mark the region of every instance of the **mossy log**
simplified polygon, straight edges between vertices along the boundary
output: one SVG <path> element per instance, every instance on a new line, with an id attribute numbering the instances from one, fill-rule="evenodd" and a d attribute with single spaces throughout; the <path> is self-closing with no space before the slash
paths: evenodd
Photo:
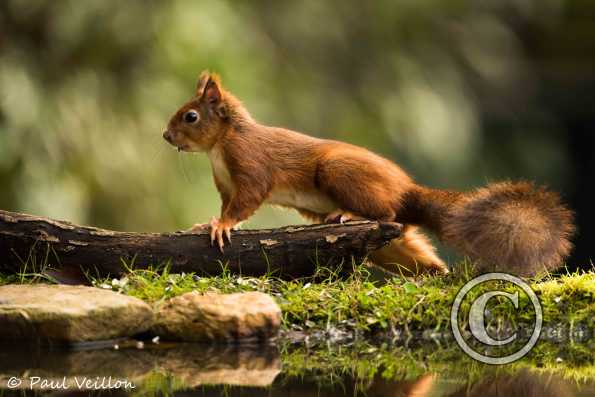
<path id="1" fill-rule="evenodd" d="M 358 222 L 301 226 L 292 226 L 267 230 L 241 230 L 232 232 L 232 243 L 225 246 L 224 253 L 220 252 L 217 246 L 211 246 L 208 230 L 198 232 L 148 233 L 120 232 L 78 225 L 68 222 L 0 210 L 0 271 L 12 273 L 22 271 L 26 263 L 29 271 L 48 265 L 54 269 L 79 270 L 88 271 L 95 276 L 116 276 L 126 272 L 126 264 L 141 268 L 169 263 L 173 272 L 193 272 L 206 275 L 220 275 L 224 264 L 231 273 L 255 276 L 267 274 L 285 278 L 292 278 L 313 275 L 318 264 L 332 268 L 350 269 L 352 258 L 359 262 L 370 252 L 383 246 L 400 235 L 401 225 L 396 223 Z"/>

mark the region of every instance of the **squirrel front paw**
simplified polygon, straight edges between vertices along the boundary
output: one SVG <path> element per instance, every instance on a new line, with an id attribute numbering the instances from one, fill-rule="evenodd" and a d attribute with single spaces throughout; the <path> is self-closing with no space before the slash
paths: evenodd
<path id="1" fill-rule="evenodd" d="M 216 239 L 221 253 L 223 253 L 224 241 L 223 235 L 224 234 L 231 246 L 231 230 L 236 223 L 228 220 L 221 221 L 219 218 L 213 217 L 210 222 L 211 232 L 210 231 L 211 243 L 212 246 Z"/>
<path id="2" fill-rule="evenodd" d="M 202 232 L 206 230 L 210 229 L 211 246 L 216 240 L 218 245 L 221 252 L 223 253 L 224 241 L 223 236 L 225 236 L 231 245 L 231 231 L 235 224 L 234 222 L 230 221 L 220 221 L 220 219 L 216 217 L 212 217 L 209 223 L 198 223 L 193 225 L 189 230 L 189 232 Z"/>

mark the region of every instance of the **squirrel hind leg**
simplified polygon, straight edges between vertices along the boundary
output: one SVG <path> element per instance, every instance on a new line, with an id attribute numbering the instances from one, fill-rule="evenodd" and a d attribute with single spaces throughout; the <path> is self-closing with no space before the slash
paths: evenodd
<path id="1" fill-rule="evenodd" d="M 409 225 L 405 225 L 403 229 L 401 237 L 393 240 L 387 246 L 375 251 L 370 254 L 370 259 L 374 264 L 394 273 L 406 276 L 415 276 L 423 274 L 449 274 L 448 266 L 437 256 L 436 250 L 427 236 L 420 232 L 416 227 Z"/>

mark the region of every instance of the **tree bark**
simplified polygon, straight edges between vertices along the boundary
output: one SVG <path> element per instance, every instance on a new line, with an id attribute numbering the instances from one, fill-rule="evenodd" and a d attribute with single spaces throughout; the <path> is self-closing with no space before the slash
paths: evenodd
<path id="1" fill-rule="evenodd" d="M 56 269 L 78 269 L 89 272 L 95 276 L 116 276 L 126 272 L 126 264 L 138 268 L 155 267 L 169 262 L 172 272 L 193 272 L 203 275 L 216 275 L 222 272 L 223 264 L 231 273 L 255 276 L 267 274 L 285 278 L 295 278 L 314 274 L 317 264 L 332 268 L 351 269 L 351 260 L 360 261 L 370 252 L 381 247 L 400 235 L 401 225 L 396 223 L 358 222 L 302 226 L 292 226 L 267 230 L 241 230 L 232 232 L 232 244 L 227 243 L 222 254 L 216 246 L 211 246 L 208 230 L 195 233 L 186 232 L 164 233 L 128 233 L 76 225 L 69 222 L 0 210 L 0 272 L 20 272 L 26 265 L 28 272 L 42 270 L 46 265 Z"/>

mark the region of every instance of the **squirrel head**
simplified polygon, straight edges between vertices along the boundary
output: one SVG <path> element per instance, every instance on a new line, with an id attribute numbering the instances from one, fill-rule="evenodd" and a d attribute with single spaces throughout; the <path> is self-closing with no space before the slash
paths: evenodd
<path id="1" fill-rule="evenodd" d="M 166 130 L 163 134 L 164 139 L 180 151 L 198 152 L 203 151 L 208 151 L 228 129 L 230 120 L 229 105 L 227 99 L 228 94 L 223 91 L 219 77 L 204 70 L 200 76 L 197 84 L 195 96 L 181 107 L 172 117 L 169 122 Z"/>

